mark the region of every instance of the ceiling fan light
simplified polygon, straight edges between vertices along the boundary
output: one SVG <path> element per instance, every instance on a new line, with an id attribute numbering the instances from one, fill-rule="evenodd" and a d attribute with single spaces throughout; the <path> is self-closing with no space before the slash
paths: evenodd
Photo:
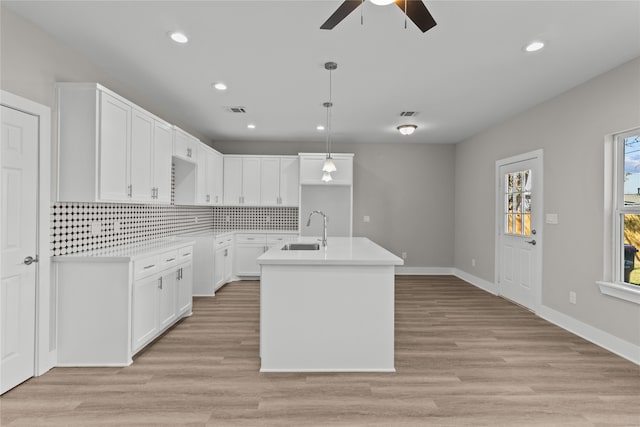
<path id="1" fill-rule="evenodd" d="M 405 124 L 407 125 L 401 125 L 397 127 L 397 130 L 403 135 L 411 135 L 416 130 L 417 126 L 418 125 L 409 124 Z"/>
<path id="2" fill-rule="evenodd" d="M 327 157 L 325 161 L 324 162 L 322 170 L 324 172 L 329 173 L 333 172 L 337 170 L 334 160 L 330 157 Z"/>
<path id="3" fill-rule="evenodd" d="M 372 3 L 379 6 L 382 6 L 391 4 L 395 2 L 395 0 L 370 0 L 371 2 Z"/>
<path id="4" fill-rule="evenodd" d="M 325 182 L 329 182 L 333 179 L 330 172 L 325 171 L 324 173 L 323 171 L 322 181 Z"/>

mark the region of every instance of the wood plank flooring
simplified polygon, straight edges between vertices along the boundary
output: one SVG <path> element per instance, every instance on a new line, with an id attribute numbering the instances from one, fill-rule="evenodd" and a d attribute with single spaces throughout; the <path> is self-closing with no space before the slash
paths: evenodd
<path id="1" fill-rule="evenodd" d="M 132 366 L 125 368 L 57 368 L 14 389 L 0 398 L 1 426 L 138 426 L 574 426 L 640 426 L 640 367 L 544 321 L 520 307 L 482 291 L 452 276 L 401 276 L 396 278 L 396 373 L 374 374 L 259 374 L 259 283 L 255 281 L 235 282 L 224 287 L 215 298 L 195 298 L 193 316 L 182 321 L 136 358 Z"/>

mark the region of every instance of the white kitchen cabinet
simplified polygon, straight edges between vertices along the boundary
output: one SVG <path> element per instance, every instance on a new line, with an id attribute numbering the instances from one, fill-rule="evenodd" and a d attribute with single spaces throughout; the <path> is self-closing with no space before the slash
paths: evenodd
<path id="1" fill-rule="evenodd" d="M 57 83 L 56 88 L 58 116 L 58 167 L 57 200 L 72 202 L 122 202 L 141 203 L 170 202 L 166 196 L 162 200 L 157 197 L 159 186 L 168 195 L 171 181 L 170 158 L 166 156 L 166 136 L 155 130 L 158 123 L 167 126 L 164 122 L 125 99 L 96 83 Z M 164 161 L 155 164 L 161 156 Z M 153 149 L 158 146 L 157 156 Z"/>
<path id="2" fill-rule="evenodd" d="M 336 166 L 336 171 L 332 172 L 332 181 L 324 183 L 321 179 L 323 175 L 322 167 L 326 158 L 326 154 L 316 153 L 300 153 L 300 184 L 305 185 L 344 185 L 349 186 L 353 185 L 353 154 L 339 153 L 331 154 Z"/>
<path id="3" fill-rule="evenodd" d="M 172 134 L 170 125 L 155 118 L 148 113 L 134 108 L 132 113 L 131 134 L 131 199 L 140 202 L 151 202 L 170 203 L 172 139 Z"/>
<path id="4" fill-rule="evenodd" d="M 236 235 L 235 246 L 235 275 L 242 277 L 253 277 L 260 276 L 260 267 L 257 262 L 257 258 L 274 245 L 283 244 L 289 241 L 293 241 L 297 239 L 297 233 L 270 234 L 260 233 L 243 233 Z"/>
<path id="5" fill-rule="evenodd" d="M 199 140 L 184 131 L 176 126 L 173 126 L 173 156 L 185 160 L 195 163 L 197 161 L 198 149 L 199 145 L 201 144 Z"/>
<path id="6" fill-rule="evenodd" d="M 205 205 L 214 205 L 222 203 L 222 155 L 213 149 L 202 144 L 198 148 L 197 179 L 197 203 Z"/>
<path id="7" fill-rule="evenodd" d="M 225 263 L 231 260 L 233 252 L 233 233 L 227 233 L 217 234 L 211 231 L 187 234 L 182 237 L 195 241 L 193 261 L 193 296 L 214 296 L 217 289 L 224 284 L 231 281 L 231 269 Z"/>
<path id="8" fill-rule="evenodd" d="M 258 206 L 260 203 L 260 189 L 261 185 L 260 162 L 260 158 L 253 157 L 233 156 L 224 156 L 224 205 L 241 205 Z"/>
<path id="9" fill-rule="evenodd" d="M 261 160 L 261 193 L 260 204 L 263 206 L 297 206 L 299 197 L 299 163 L 297 157 L 263 157 Z"/>
<path id="10" fill-rule="evenodd" d="M 132 363 L 132 356 L 181 318 L 191 314 L 191 290 L 192 241 L 167 239 L 150 243 L 148 247 L 138 244 L 95 251 L 91 253 L 54 257 L 58 289 L 58 366 L 125 366 Z"/>
<path id="11" fill-rule="evenodd" d="M 216 291 L 225 284 L 231 281 L 233 273 L 232 269 L 233 267 L 233 239 L 230 235 L 216 238 L 216 247 L 214 257 L 214 287 Z"/>

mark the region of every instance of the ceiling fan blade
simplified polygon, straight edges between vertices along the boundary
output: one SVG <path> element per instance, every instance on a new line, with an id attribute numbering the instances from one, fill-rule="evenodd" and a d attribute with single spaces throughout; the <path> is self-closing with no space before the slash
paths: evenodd
<path id="1" fill-rule="evenodd" d="M 406 13 L 409 19 L 417 25 L 423 33 L 437 25 L 436 22 L 421 0 L 406 0 Z M 405 12 L 405 0 L 395 0 L 395 4 Z"/>
<path id="2" fill-rule="evenodd" d="M 361 4 L 363 0 L 345 0 L 339 7 L 328 19 L 319 29 L 332 29 Z"/>

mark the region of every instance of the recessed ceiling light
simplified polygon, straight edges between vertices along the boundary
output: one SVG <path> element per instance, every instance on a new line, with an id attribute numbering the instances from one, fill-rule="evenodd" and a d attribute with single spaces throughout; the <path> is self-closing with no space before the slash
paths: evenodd
<path id="1" fill-rule="evenodd" d="M 247 128 L 251 129 L 255 129 L 256 127 L 256 125 L 254 124 L 249 124 L 248 123 Z"/>
<path id="2" fill-rule="evenodd" d="M 325 130 L 325 127 L 323 125 L 319 125 L 315 128 L 319 131 L 321 131 Z"/>
<path id="3" fill-rule="evenodd" d="M 215 90 L 223 91 L 227 89 L 227 88 L 226 84 L 222 83 L 223 82 L 220 82 L 212 84 L 213 88 L 217 89 Z"/>
<path id="4" fill-rule="evenodd" d="M 170 33 L 170 37 L 174 42 L 183 44 L 188 42 L 188 37 L 183 33 L 179 32 L 175 31 L 177 32 L 172 32 Z"/>
<path id="5" fill-rule="evenodd" d="M 525 46 L 524 49 L 527 52 L 535 52 L 541 50 L 545 45 L 545 43 L 541 41 L 533 41 Z"/>

